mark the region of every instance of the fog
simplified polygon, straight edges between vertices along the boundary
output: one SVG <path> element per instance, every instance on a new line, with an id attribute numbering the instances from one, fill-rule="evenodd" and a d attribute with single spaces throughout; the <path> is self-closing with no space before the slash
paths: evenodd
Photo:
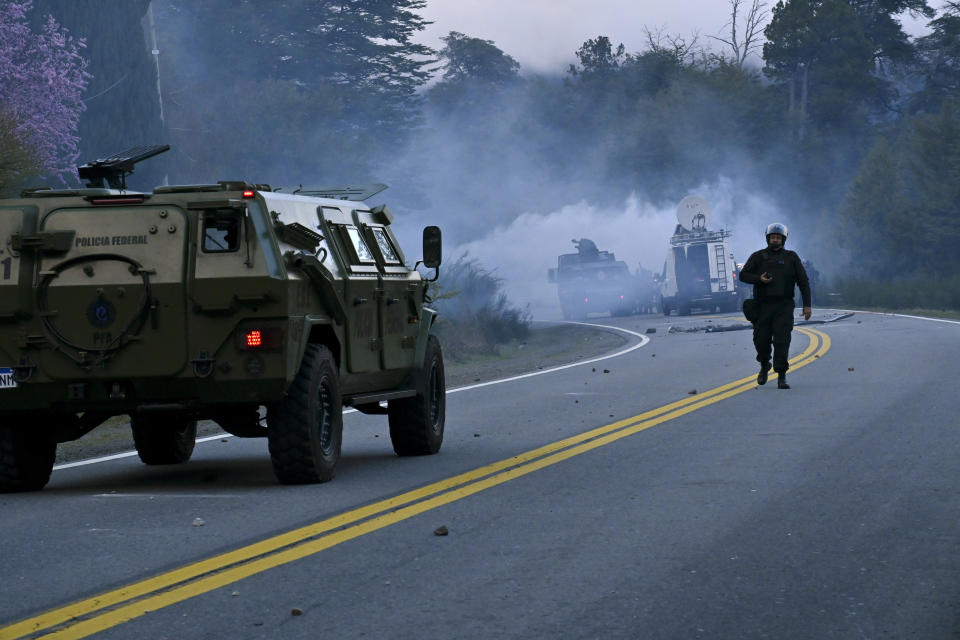
<path id="1" fill-rule="evenodd" d="M 361 121 L 350 124 L 349 96 L 317 106 L 306 93 L 242 77 L 228 81 L 215 71 L 222 66 L 207 50 L 187 46 L 198 41 L 197 27 L 174 9 L 157 10 L 162 46 L 170 53 L 163 71 L 169 128 L 175 139 L 170 159 L 187 169 L 189 183 L 236 178 L 279 185 L 384 182 L 392 187 L 370 200 L 369 205 L 387 204 L 396 216 L 393 226 L 410 264 L 421 257 L 421 229 L 428 224 L 443 228 L 445 261 L 449 264 L 466 255 L 499 278 L 512 305 L 527 310 L 536 321 L 560 318 L 556 286 L 547 281 L 547 269 L 556 266 L 557 255 L 574 251 L 571 239 L 591 238 L 601 250 L 611 251 L 631 268 L 660 272 L 676 222 L 675 205 L 689 193 L 705 197 L 714 211 L 707 227 L 731 231 L 730 245 L 738 263 L 763 246 L 763 228 L 772 221 L 784 222 L 793 232 L 787 246 L 801 252 L 825 242 L 810 235 L 817 227 L 810 213 L 780 208 L 789 175 L 772 179 L 763 156 L 775 156 L 777 150 L 749 148 L 749 140 L 737 130 L 749 106 L 737 103 L 715 88 L 694 82 L 667 82 L 665 101 L 655 87 L 639 92 L 638 111 L 628 120 L 611 104 L 609 88 L 571 90 L 565 68 L 542 74 L 521 68 L 518 82 L 495 86 L 453 86 L 453 92 L 437 93 L 435 81 L 423 89 L 423 123 L 400 148 L 395 141 L 370 138 Z M 272 90 L 282 111 L 251 97 Z M 258 152 L 222 151 L 238 144 L 237 131 L 243 131 L 243 145 Z M 658 69 L 652 67 L 640 81 L 656 82 Z M 564 43 L 571 56 L 583 42 Z M 637 140 L 625 156 L 623 140 Z M 180 85 L 205 88 L 186 93 Z M 565 118 L 565 108 L 577 116 Z"/>
<path id="2" fill-rule="evenodd" d="M 475 240 L 444 246 L 447 261 L 465 255 L 476 259 L 503 280 L 505 290 L 512 303 L 529 311 L 535 320 L 555 320 L 561 317 L 555 284 L 548 283 L 546 270 L 557 265 L 557 255 L 576 251 L 571 240 L 587 237 L 593 240 L 601 250 L 611 251 L 635 273 L 639 267 L 660 273 L 677 222 L 675 206 L 656 206 L 632 193 L 617 207 L 596 206 L 585 201 L 576 202 L 551 211 L 525 211 L 508 223 L 490 229 Z M 713 185 L 703 185 L 690 191 L 706 198 L 714 208 L 708 228 L 731 231 L 730 245 L 737 262 L 744 262 L 749 254 L 763 246 L 763 229 L 771 221 L 770 212 L 776 209 L 769 200 L 759 195 L 743 193 L 728 181 Z M 781 216 L 775 219 L 790 224 L 790 220 Z"/>

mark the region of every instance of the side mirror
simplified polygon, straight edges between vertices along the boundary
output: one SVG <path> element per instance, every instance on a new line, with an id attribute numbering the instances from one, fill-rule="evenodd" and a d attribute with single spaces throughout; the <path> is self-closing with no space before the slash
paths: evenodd
<path id="1" fill-rule="evenodd" d="M 439 267 L 442 261 L 442 246 L 441 231 L 439 227 L 435 226 L 426 226 L 423 231 L 423 264 L 429 268 L 435 268 Z"/>
<path id="2" fill-rule="evenodd" d="M 429 281 L 434 282 L 439 278 L 439 269 L 442 259 L 442 241 L 440 228 L 436 226 L 426 226 L 423 231 L 423 259 L 422 263 L 427 267 L 435 270 L 434 277 Z"/>
<path id="3" fill-rule="evenodd" d="M 548 268 L 548 283 L 557 283 L 557 272 L 556 268 Z"/>

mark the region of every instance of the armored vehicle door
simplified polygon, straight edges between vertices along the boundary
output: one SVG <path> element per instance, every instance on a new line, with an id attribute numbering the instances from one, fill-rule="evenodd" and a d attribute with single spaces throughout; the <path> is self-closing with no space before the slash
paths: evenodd
<path id="1" fill-rule="evenodd" d="M 405 266 L 403 253 L 388 226 L 374 223 L 364 223 L 361 218 L 360 225 L 369 244 L 376 255 L 382 271 L 381 285 L 383 292 L 380 309 L 381 335 L 383 339 L 382 364 L 385 369 L 406 368 L 412 366 L 418 331 L 419 311 L 417 296 L 422 291 L 419 275 Z"/>
<path id="2" fill-rule="evenodd" d="M 87 198 L 94 206 L 69 206 L 52 210 L 41 219 L 37 236 L 51 238 L 68 234 L 72 239 L 67 250 L 39 250 L 36 299 L 36 309 L 43 326 L 45 339 L 54 348 L 40 350 L 40 368 L 53 379 L 75 377 L 83 370 L 86 376 L 115 378 L 175 375 L 186 365 L 184 273 L 188 230 L 186 214 L 178 207 L 143 204 L 143 196 Z"/>
<path id="3" fill-rule="evenodd" d="M 381 353 L 383 346 L 380 316 L 380 307 L 382 295 L 382 276 L 375 256 L 354 216 L 349 215 L 337 208 L 323 206 L 322 211 L 331 237 L 345 270 L 344 298 L 348 336 L 345 340 L 345 357 L 348 371 L 355 373 L 376 371 L 382 368 Z"/>

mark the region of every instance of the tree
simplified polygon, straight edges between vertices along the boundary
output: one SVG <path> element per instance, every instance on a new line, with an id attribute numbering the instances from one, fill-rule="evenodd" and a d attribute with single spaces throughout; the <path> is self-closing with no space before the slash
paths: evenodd
<path id="1" fill-rule="evenodd" d="M 6 197 L 18 187 L 23 184 L 26 177 L 38 174 L 40 170 L 35 154 L 24 143 L 21 138 L 16 132 L 18 121 L 12 114 L 5 110 L 0 113 L 0 147 L 3 151 L 0 155 L 0 197 Z"/>
<path id="2" fill-rule="evenodd" d="M 780 0 L 774 7 L 771 20 L 764 32 L 767 38 L 763 48 L 765 74 L 780 85 L 786 85 L 788 93 L 788 114 L 796 123 L 796 138 L 801 141 L 805 138 L 808 121 L 837 128 L 849 128 L 863 122 L 866 107 L 880 105 L 884 96 L 883 83 L 874 76 L 874 48 L 864 35 L 854 10 L 843 0 Z"/>
<path id="3" fill-rule="evenodd" d="M 908 170 L 905 177 L 907 197 L 911 203 L 910 223 L 918 252 L 917 264 L 938 276 L 960 274 L 960 257 L 956 250 L 960 237 L 960 228 L 956 223 L 957 212 L 960 208 L 960 114 L 955 103 L 947 100 L 937 115 L 918 117 L 909 132 L 906 141 L 907 151 L 905 163 Z"/>
<path id="4" fill-rule="evenodd" d="M 350 100 L 351 126 L 370 129 L 379 140 L 400 144 L 402 135 L 418 125 L 420 98 L 417 90 L 429 80 L 429 67 L 436 62 L 431 48 L 414 42 L 412 38 L 429 24 L 417 13 L 426 6 L 426 0 L 288 0 L 282 3 L 266 3 L 253 0 L 214 0 L 196 3 L 192 0 L 163 0 L 155 7 L 158 18 L 177 28 L 168 30 L 165 37 L 177 38 L 164 48 L 184 52 L 175 63 L 190 75 L 200 76 L 227 55 L 235 62 L 230 72 L 260 79 L 286 80 L 313 92 L 322 87 L 339 86 L 338 95 L 353 94 Z"/>
<path id="5" fill-rule="evenodd" d="M 731 8 L 731 19 L 728 25 L 730 29 L 730 40 L 718 37 L 713 38 L 730 47 L 732 55 L 732 64 L 741 69 L 748 57 L 753 53 L 762 48 L 760 37 L 762 33 L 762 26 L 768 14 L 765 10 L 766 3 L 759 0 L 753 0 L 748 9 L 744 5 L 744 0 L 729 0 Z M 741 6 L 747 9 L 742 25 L 743 29 L 742 36 L 738 36 L 737 31 L 741 25 L 740 18 Z"/>
<path id="6" fill-rule="evenodd" d="M 912 62 L 915 53 L 914 46 L 896 16 L 906 13 L 932 18 L 935 12 L 929 6 L 927 0 L 847 0 L 859 19 L 863 34 L 873 47 L 874 58 L 880 68 L 884 67 L 886 63 L 903 64 Z"/>
<path id="7" fill-rule="evenodd" d="M 937 112 L 945 101 L 960 94 L 960 2 L 948 2 L 942 15 L 931 22 L 932 32 L 918 40 L 920 63 L 924 79 L 924 87 L 912 97 L 912 108 L 917 111 Z"/>
<path id="8" fill-rule="evenodd" d="M 516 60 L 499 49 L 493 41 L 470 37 L 458 32 L 452 31 L 440 40 L 446 45 L 437 54 L 442 62 L 443 80 L 447 82 L 471 82 L 495 85 L 505 84 L 517 79 L 520 66 Z"/>
<path id="9" fill-rule="evenodd" d="M 623 43 L 614 48 L 607 36 L 599 36 L 595 39 L 588 39 L 575 53 L 580 65 L 570 65 L 568 71 L 573 76 L 583 75 L 588 76 L 606 76 L 617 71 L 628 60 Z"/>
<path id="10" fill-rule="evenodd" d="M 908 210 L 900 168 L 887 141 L 881 137 L 869 152 L 851 184 L 839 210 L 838 221 L 839 245 L 851 251 L 857 275 L 884 278 L 895 276 L 913 268 L 918 249 Z"/>
<path id="11" fill-rule="evenodd" d="M 79 115 L 84 108 L 81 97 L 89 77 L 86 71 L 86 60 L 79 54 L 85 42 L 73 38 L 49 15 L 38 32 L 33 32 L 27 21 L 27 15 L 32 8 L 32 0 L 0 0 L 0 111 L 7 130 L 1 135 L 16 140 L 21 156 L 32 157 L 40 172 L 57 178 L 66 185 L 65 177 L 74 176 L 78 141 L 76 132 Z M 33 162 L 16 165 L 14 172 L 25 171 Z M 19 179 L 26 179 L 26 175 L 19 173 Z"/>

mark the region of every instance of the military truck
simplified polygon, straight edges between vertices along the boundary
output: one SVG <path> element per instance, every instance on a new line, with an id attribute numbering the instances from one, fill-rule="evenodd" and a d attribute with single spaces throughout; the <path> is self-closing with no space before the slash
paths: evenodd
<path id="1" fill-rule="evenodd" d="M 706 200 L 699 196 L 691 195 L 682 199 L 677 209 L 678 223 L 670 240 L 670 245 L 662 272 L 659 276 L 661 295 L 661 307 L 664 315 L 669 316 L 674 310 L 680 315 L 689 315 L 694 308 L 711 312 L 718 310 L 722 312 L 734 311 L 738 308 L 739 298 L 737 290 L 736 264 L 727 240 L 731 233 L 723 229 L 713 231 L 707 230 L 711 209 Z"/>
<path id="2" fill-rule="evenodd" d="M 333 478 L 341 451 L 343 406 L 388 417 L 393 450 L 401 456 L 437 453 L 442 444 L 445 419 L 444 365 L 440 344 L 430 330 L 437 314 L 428 306 L 427 279 L 409 265 L 391 228 L 394 217 L 388 207 L 364 204 L 384 185 L 284 189 L 239 181 L 157 187 L 151 192 L 127 191 L 125 182 L 135 163 L 170 147 L 140 147 L 79 168 L 85 188 L 28 188 L 19 199 L 0 200 L 0 491 L 40 490 L 49 480 L 57 444 L 80 438 L 114 415 L 129 415 L 134 445 L 145 465 L 186 463 L 193 451 L 198 420 L 209 419 L 236 437 L 266 437 L 276 478 L 286 484 L 322 482 Z M 423 234 L 423 265 L 439 274 L 442 241 L 439 227 L 427 227 Z"/>
<path id="3" fill-rule="evenodd" d="M 625 262 L 616 260 L 615 255 L 607 251 L 600 251 L 592 240 L 584 238 L 571 240 L 578 252 L 558 255 L 557 267 L 548 269 L 548 281 L 557 284 L 558 294 L 563 320 L 584 320 L 589 313 L 609 313 L 614 316 L 629 315 L 636 309 L 637 301 L 636 281 Z"/>

